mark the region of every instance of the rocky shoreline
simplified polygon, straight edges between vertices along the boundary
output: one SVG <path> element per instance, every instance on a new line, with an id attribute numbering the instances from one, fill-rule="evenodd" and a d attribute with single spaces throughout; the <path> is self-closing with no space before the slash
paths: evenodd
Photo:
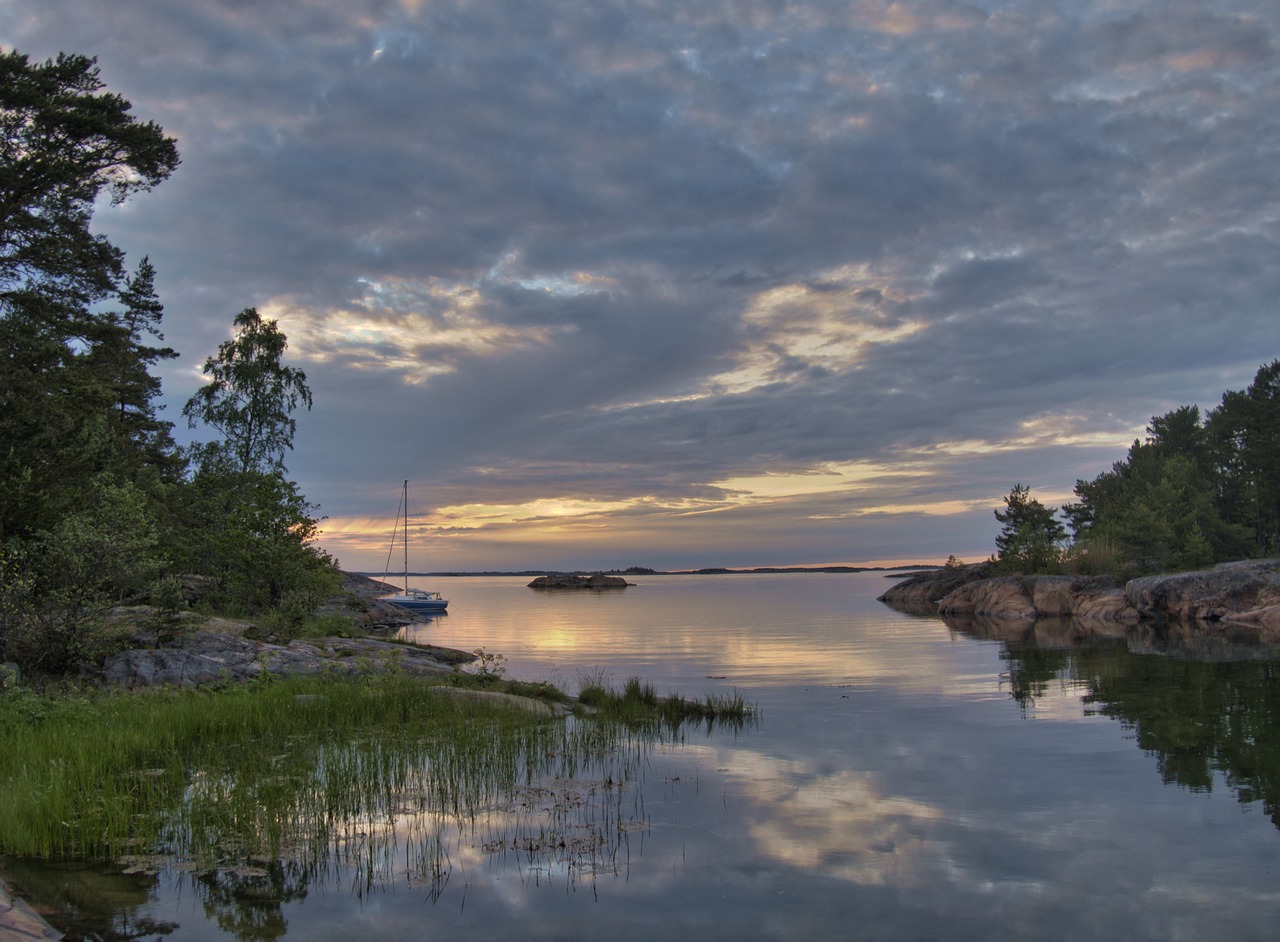
<path id="1" fill-rule="evenodd" d="M 162 632 L 153 627 L 140 627 L 130 637 L 130 647 L 107 658 L 93 679 L 107 686 L 133 689 L 160 686 L 188 687 L 249 681 L 266 676 L 353 676 L 394 670 L 415 675 L 447 673 L 475 659 L 473 654 L 449 648 L 364 637 L 330 637 L 283 641 L 260 637 L 260 629 L 253 621 L 199 616 L 188 611 L 180 615 L 177 624 Z M 321 613 L 339 613 L 352 619 L 359 633 L 391 633 L 415 621 L 413 614 L 377 598 L 396 588 L 366 577 L 345 572 L 341 593 L 321 608 Z M 155 621 L 155 612 L 147 607 L 120 609 L 113 616 L 125 624 L 148 626 Z"/>
<path id="2" fill-rule="evenodd" d="M 1177 631 L 1227 637 L 1233 640 L 1266 644 L 1280 644 L 1280 558 L 1224 563 L 1207 570 L 1136 578 L 1119 587 L 1107 579 L 1069 576 L 994 576 L 988 564 L 916 573 L 881 595 L 879 600 L 901 610 L 942 615 L 946 619 L 977 619 L 1000 623 L 1029 623 L 1044 619 L 1069 619 L 1077 631 L 1104 637 L 1123 637 L 1138 626 L 1176 626 Z"/>

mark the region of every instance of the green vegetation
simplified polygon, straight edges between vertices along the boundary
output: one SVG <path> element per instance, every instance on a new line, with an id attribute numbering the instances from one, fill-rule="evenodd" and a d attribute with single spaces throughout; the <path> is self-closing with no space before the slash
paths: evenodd
<path id="1" fill-rule="evenodd" d="M 576 703 L 563 691 L 549 682 L 530 682 L 507 679 L 504 655 L 486 652 L 481 648 L 474 652 L 475 660 L 469 670 L 456 670 L 441 682 L 453 687 L 499 692 L 572 707 L 575 712 L 603 717 L 629 727 L 652 731 L 659 727 L 675 731 L 691 721 L 705 722 L 709 726 L 742 728 L 754 714 L 754 709 L 737 693 L 729 695 L 710 695 L 700 700 L 686 698 L 678 694 L 660 697 L 653 686 L 636 677 L 628 678 L 621 691 L 615 690 L 606 678 L 600 675 L 579 677 Z"/>
<path id="2" fill-rule="evenodd" d="M 620 692 L 614 689 L 604 677 L 594 676 L 579 678 L 578 702 L 598 715 L 635 727 L 650 729 L 664 727 L 676 730 L 689 721 L 704 721 L 708 729 L 715 727 L 742 728 L 756 713 L 737 692 L 729 695 L 709 695 L 701 700 L 689 700 L 678 694 L 660 698 L 654 688 L 637 677 L 628 678 Z"/>
<path id="3" fill-rule="evenodd" d="M 1030 497 L 1029 489 L 1019 483 L 1005 499 L 1006 509 L 995 513 L 1003 527 L 997 541 L 996 561 L 1000 570 L 1033 573 L 1065 571 L 1121 577 L 1199 568 L 1222 561 L 1280 554 L 1280 359 L 1261 367 L 1247 390 L 1225 392 L 1221 404 L 1202 418 L 1198 406 L 1184 406 L 1151 419 L 1146 440 L 1134 442 L 1125 460 L 1091 480 L 1076 481 L 1077 501 L 1060 508 L 1074 539 L 1069 540 L 1056 512 Z"/>
<path id="4" fill-rule="evenodd" d="M 165 181 L 180 165 L 175 143 L 155 123 L 138 121 L 126 100 L 104 90 L 94 59 L 66 54 L 39 64 L 10 51 L 0 58 L 0 374 L 0 661 L 15 660 L 32 672 L 71 673 L 100 658 L 116 642 L 103 614 L 118 603 L 151 601 L 170 608 L 185 586 L 198 586 L 205 605 L 228 614 L 263 618 L 276 637 L 292 637 L 339 582 L 331 560 L 317 550 L 315 509 L 284 474 L 283 454 L 292 447 L 295 409 L 312 404 L 304 373 L 282 363 L 288 341 L 276 325 L 248 307 L 233 319 L 233 335 L 203 367 L 210 382 L 183 409 L 191 425 L 205 425 L 221 438 L 183 450 L 174 445 L 171 423 L 158 418 L 161 384 L 151 369 L 178 354 L 162 343 L 163 306 L 155 293 L 155 270 L 148 258 L 126 273 L 124 253 L 90 228 L 94 206 L 104 196 L 118 203 Z"/>
<path id="5" fill-rule="evenodd" d="M 0 723 L 6 731 L 6 747 L 0 755 L 0 792 L 6 796 L 6 814 L 0 817 L 0 853 L 48 858 L 116 859 L 124 855 L 155 855 L 207 865 L 221 859 L 289 857 L 311 862 L 341 847 L 356 830 L 386 827 L 394 814 L 407 810 L 467 818 L 514 790 L 545 778 L 573 778 L 626 756 L 626 745 L 679 727 L 679 716 L 741 722 L 748 712 L 739 699 L 691 704 L 677 698 L 660 702 L 640 681 L 629 681 L 625 693 L 594 701 L 600 713 L 589 721 L 547 721 L 500 702 L 437 695 L 440 682 L 390 673 L 355 681 L 320 678 L 273 681 L 216 689 L 127 694 L 98 691 L 46 698 L 20 687 L 0 694 Z M 482 672 L 445 676 L 449 686 L 491 690 L 508 681 Z M 550 695 L 550 684 L 507 687 L 508 692 Z M 626 769 L 607 774 L 623 782 Z"/>
<path id="6" fill-rule="evenodd" d="M 1060 546 L 1066 535 L 1065 527 L 1057 519 L 1054 512 L 1030 496 L 1029 488 L 1018 483 L 1005 498 L 1006 510 L 995 512 L 996 519 L 1004 525 L 996 540 L 998 557 L 1005 566 L 1015 567 L 1021 571 L 1040 572 L 1049 570 L 1056 562 L 1060 553 Z"/>

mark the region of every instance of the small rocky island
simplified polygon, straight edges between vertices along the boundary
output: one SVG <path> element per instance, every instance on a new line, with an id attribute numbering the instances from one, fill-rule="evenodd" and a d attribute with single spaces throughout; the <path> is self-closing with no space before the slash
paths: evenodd
<path id="1" fill-rule="evenodd" d="M 625 588 L 632 584 L 620 577 L 597 573 L 590 575 L 561 573 L 539 576 L 527 585 L 531 589 L 589 589 L 596 590 Z"/>

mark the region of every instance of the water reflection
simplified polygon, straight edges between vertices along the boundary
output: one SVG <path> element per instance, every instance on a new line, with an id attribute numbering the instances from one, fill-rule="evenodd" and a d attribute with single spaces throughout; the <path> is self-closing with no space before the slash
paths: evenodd
<path id="1" fill-rule="evenodd" d="M 1236 641 L 1180 625 L 1145 626 L 1110 644 L 1085 639 L 1088 633 L 1068 620 L 1004 621 L 947 619 L 949 627 L 973 637 L 1002 641 L 1011 696 L 1025 713 L 1034 712 L 1036 702 L 1064 684 L 1078 691 L 1086 713 L 1114 719 L 1132 733 L 1138 747 L 1155 758 L 1162 782 L 1200 792 L 1211 792 L 1216 778 L 1232 790 L 1243 805 L 1259 802 L 1275 826 L 1280 829 L 1280 689 L 1277 685 L 1278 662 L 1266 659 L 1269 647 Z M 1191 653 L 1212 655 L 1211 659 L 1192 658 Z"/>
<path id="2" fill-rule="evenodd" d="M 885 793 L 872 774 L 845 769 L 824 774 L 797 775 L 797 769 L 767 760 L 757 763 L 750 778 L 738 779 L 738 790 L 754 804 L 748 828 L 760 855 L 791 866 L 860 885 L 912 887 L 918 884 L 925 870 L 924 861 L 936 859 L 937 847 L 928 837 L 931 827 L 946 816 L 940 807 Z"/>
<path id="3" fill-rule="evenodd" d="M 282 908 L 284 904 L 306 899 L 310 877 L 309 868 L 295 862 L 271 861 L 259 866 L 244 866 L 194 874 L 204 914 L 221 929 L 238 939 L 269 942 L 285 937 L 288 925 Z"/>
<path id="4" fill-rule="evenodd" d="M 550 775 L 489 799 L 475 816 L 430 815 L 401 800 L 379 828 L 369 821 L 345 831 L 324 865 L 276 869 L 250 861 L 240 870 L 123 875 L 112 931 L 134 939 L 147 921 L 173 941 L 237 938 L 349 942 L 357 932 L 397 940 L 439 936 L 494 941 L 606 937 L 619 942 L 677 935 L 701 939 L 842 937 L 858 926 L 883 939 L 1271 938 L 1277 904 L 1271 868 L 1280 852 L 1276 823 L 1278 718 L 1274 665 L 1253 651 L 1205 662 L 1151 652 L 1189 649 L 1183 638 L 1140 632 L 1101 644 L 1071 623 L 945 624 L 935 615 L 906 616 L 875 603 L 880 577 L 777 577 L 658 581 L 610 598 L 552 598 L 501 581 L 459 580 L 447 586 L 451 614 L 423 628 L 424 641 L 505 654 L 513 675 L 532 680 L 604 670 L 616 681 L 636 673 L 659 687 L 695 696 L 735 688 L 764 709 L 760 728 L 698 730 L 651 745 L 627 776 L 597 768 Z M 1268 814 L 1241 815 L 1239 802 Z"/>
<path id="5" fill-rule="evenodd" d="M 181 920 L 159 918 L 154 912 L 185 896 L 198 902 L 203 924 L 246 942 L 274 942 L 290 931 L 290 920 L 314 892 L 368 901 L 407 886 L 422 904 L 465 903 L 468 887 L 480 873 L 493 884 L 512 874 L 520 885 L 594 891 L 598 879 L 627 877 L 632 834 L 647 829 L 642 795 L 646 752 L 654 744 L 676 745 L 684 734 L 680 726 L 654 726 L 634 735 L 613 722 L 563 719 L 545 721 L 544 727 L 567 730 L 518 764 L 514 782 L 505 770 L 458 768 L 455 774 L 479 779 L 441 794 L 429 766 L 442 756 L 387 741 L 356 742 L 299 755 L 289 776 L 277 765 L 265 780 L 240 770 L 238 786 L 255 790 L 258 814 L 278 831 L 271 844 L 279 853 L 264 859 L 261 849 L 233 837 L 218 842 L 216 862 L 185 855 L 150 854 L 126 858 L 109 867 L 5 860 L 0 869 L 70 940 L 127 940 L 166 936 L 183 928 Z M 369 767 L 401 747 L 405 761 L 401 776 L 383 779 L 356 806 L 327 773 L 347 765 Z M 228 791 L 191 788 L 183 808 L 173 811 L 173 829 L 190 832 L 228 800 Z M 689 730 L 708 732 L 724 724 L 693 723 Z"/>
<path id="6" fill-rule="evenodd" d="M 80 862 L 55 864 L 0 857 L 0 870 L 19 893 L 41 915 L 56 922 L 58 928 L 70 938 L 120 942 L 165 936 L 177 928 L 176 924 L 154 918 L 145 910 L 153 895 L 157 880 L 154 874 L 127 873 L 119 866 L 87 866 Z"/>

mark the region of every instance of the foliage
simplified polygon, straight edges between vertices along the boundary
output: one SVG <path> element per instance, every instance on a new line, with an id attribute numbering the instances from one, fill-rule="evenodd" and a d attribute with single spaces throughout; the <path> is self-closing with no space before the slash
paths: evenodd
<path id="1" fill-rule="evenodd" d="M 1066 536 L 1065 528 L 1056 516 L 1056 512 L 1030 496 L 1030 487 L 1017 483 L 1004 499 L 1006 509 L 994 511 L 996 518 L 1003 526 L 996 540 L 999 569 L 1004 571 L 1028 573 L 1043 573 L 1055 571 L 1061 559 L 1062 544 Z"/>
<path id="2" fill-rule="evenodd" d="M 96 332 L 96 342 L 89 357 L 92 369 L 107 383 L 111 392 L 111 428 L 119 442 L 124 461 L 131 461 L 128 470 L 135 471 L 138 465 L 150 466 L 165 472 L 171 481 L 182 465 L 170 433 L 171 423 L 159 420 L 156 402 L 161 392 L 161 381 L 149 372 L 158 361 L 175 359 L 179 355 L 172 348 L 149 345 L 147 336 L 163 341 L 160 325 L 163 318 L 163 306 L 156 295 L 154 285 L 155 271 L 148 258 L 144 257 L 134 275 L 129 278 L 119 296 L 125 307 L 124 311 L 104 314 Z"/>
<path id="3" fill-rule="evenodd" d="M 523 788 L 592 774 L 615 784 L 628 780 L 649 738 L 690 719 L 741 724 L 751 711 L 736 697 L 655 700 L 651 685 L 629 680 L 626 697 L 644 711 L 627 719 L 604 712 L 593 722 L 547 723 L 533 713 L 493 700 L 431 695 L 438 681 L 391 672 L 354 682 L 332 678 L 297 678 L 211 690 L 161 690 L 130 694 L 97 691 L 54 698 L 39 697 L 25 687 L 0 693 L 0 724 L 6 731 L 6 750 L 0 750 L 0 792 L 6 796 L 6 814 L 0 817 L 0 853 L 45 858 L 118 859 L 122 853 L 170 855 L 177 863 L 250 858 L 266 862 L 286 856 L 301 864 L 318 863 L 360 832 L 406 835 L 386 826 L 409 806 L 429 819 L 442 814 L 474 825 L 479 814 L 517 798 Z M 514 693 L 564 701 L 565 695 L 549 685 L 502 681 Z M 411 849 L 395 843 L 388 846 L 402 867 Z M 355 844 L 356 857 L 374 849 L 372 845 Z M 475 675 L 446 675 L 448 683 Z"/>
<path id="4" fill-rule="evenodd" d="M 590 749 L 591 731 L 575 734 L 560 725 L 541 724 L 524 712 L 427 695 L 431 683 L 418 678 L 391 674 L 356 683 L 326 679 L 300 679 L 214 691 L 157 691 L 142 695 L 101 693 L 49 700 L 22 689 L 0 696 L 0 721 L 6 730 L 7 748 L 0 751 L 0 790 L 6 797 L 6 814 L 0 817 L 0 852 L 27 856 L 113 859 L 127 850 L 213 856 L 236 844 L 269 857 L 309 839 L 316 795 L 321 797 L 321 817 L 344 814 L 345 802 L 361 803 L 415 784 L 423 790 L 416 798 L 463 809 L 492 799 L 493 792 L 526 771 L 556 760 L 571 739 L 575 749 Z M 361 752 L 361 742 L 373 743 L 373 752 Z M 425 771 L 411 782 L 414 766 Z"/>
<path id="5" fill-rule="evenodd" d="M 1224 518 L 1251 533 L 1255 551 L 1262 556 L 1280 554 L 1280 359 L 1261 367 L 1247 390 L 1226 392 L 1219 407 L 1211 412 L 1205 424 L 1204 434 L 1219 475 L 1216 483 Z"/>
<path id="6" fill-rule="evenodd" d="M 7 305 L 15 292 L 35 292 L 59 305 L 67 327 L 73 329 L 86 314 L 83 306 L 115 291 L 120 273 L 120 252 L 103 237 L 91 234 L 89 224 L 95 202 L 105 189 L 115 204 L 166 179 L 180 163 L 175 144 L 155 123 L 137 121 L 124 98 L 104 91 L 94 59 L 68 54 L 35 65 L 25 55 L 13 51 L 0 55 L 0 152 L 4 167 L 0 179 L 0 304 Z"/>
<path id="7" fill-rule="evenodd" d="M 310 615 L 306 619 L 298 637 L 309 638 L 327 638 L 331 637 L 352 638 L 362 637 L 363 633 L 353 618 L 336 612 Z"/>
<path id="8" fill-rule="evenodd" d="M 440 682 L 449 687 L 500 693 L 542 701 L 551 704 L 566 704 L 570 699 L 566 693 L 548 681 L 520 681 L 491 673 L 470 672 L 455 669 L 452 673 L 445 675 Z"/>
<path id="9" fill-rule="evenodd" d="M 306 617 L 338 588 L 339 578 L 330 558 L 313 545 L 320 526 L 313 507 L 292 483 L 277 471 L 236 471 L 222 462 L 207 460 L 177 497 L 174 546 L 180 571 L 211 577 L 212 587 L 209 600 L 214 606 L 246 616 L 275 611 L 280 619 L 275 632 L 279 636 L 296 636 Z"/>
<path id="10" fill-rule="evenodd" d="M 53 529 L 38 534 L 28 547 L 32 592 L 27 615 L 11 632 L 10 643 L 21 662 L 52 672 L 73 671 L 92 662 L 114 641 L 104 617 L 108 609 L 124 601 L 141 597 L 166 564 L 160 550 L 156 526 L 144 494 L 134 485 L 103 476 L 92 482 L 83 508 L 63 518 Z"/>
<path id="11" fill-rule="evenodd" d="M 123 400 L 145 411 L 157 387 L 136 388 L 138 373 L 130 357 L 152 355 L 137 344 L 121 344 L 121 318 L 102 304 L 117 295 L 130 307 L 148 292 L 147 268 L 125 283 L 122 253 L 105 238 L 89 231 L 94 205 L 104 193 L 117 203 L 166 179 L 179 163 L 174 141 L 156 125 L 133 118 L 128 101 L 104 91 L 93 59 L 69 54 L 38 64 L 17 52 L 0 53 L 0 351 L 0 541 L 48 529 L 74 507 L 80 493 L 98 473 L 146 463 L 136 455 L 138 435 L 119 436 L 106 419 Z M 135 339 L 158 323 L 158 311 L 133 322 Z M 134 392 L 122 395 L 121 377 L 133 377 Z M 162 431 L 154 423 L 148 431 L 153 437 Z"/>
<path id="12" fill-rule="evenodd" d="M 15 540 L 5 544 L 0 544 L 0 664 L 9 658 L 9 642 L 31 618 L 33 589 L 28 554 L 24 545 Z"/>
<path id="13" fill-rule="evenodd" d="M 280 472 L 295 431 L 292 410 L 312 403 L 303 372 L 281 364 L 287 340 L 274 321 L 265 321 L 250 307 L 235 318 L 235 336 L 205 363 L 212 382 L 187 405 L 189 422 L 206 421 L 223 434 L 223 441 L 180 451 L 159 411 L 160 383 L 153 370 L 178 354 L 162 342 L 163 306 L 155 290 L 156 271 L 147 257 L 126 274 L 124 253 L 91 229 L 94 206 L 104 197 L 116 203 L 163 182 L 180 163 L 175 144 L 156 124 L 135 119 L 126 100 L 105 90 L 92 58 L 64 54 L 41 64 L 11 51 L 0 55 L 0 653 L 46 670 L 73 670 L 99 655 L 111 639 L 102 616 L 110 606 L 155 592 L 166 625 L 177 626 L 181 575 L 208 576 L 215 590 L 209 602 L 241 613 L 268 616 L 278 637 L 296 634 L 337 582 L 331 560 L 315 548 L 316 510 Z"/>
<path id="14" fill-rule="evenodd" d="M 199 421 L 221 432 L 224 438 L 221 447 L 239 473 L 283 469 L 283 453 L 292 447 L 297 421 L 291 416 L 300 404 L 310 408 L 313 400 L 303 371 L 281 364 L 288 341 L 275 320 L 263 320 L 255 308 L 247 308 L 234 317 L 235 333 L 232 339 L 220 345 L 217 356 L 206 359 L 203 372 L 212 379 L 189 400 L 183 411 L 192 427 Z"/>
<path id="15" fill-rule="evenodd" d="M 499 680 L 506 675 L 505 656 L 499 653 L 489 653 L 478 647 L 474 652 L 475 660 L 475 667 L 472 674 L 482 682 Z"/>
<path id="16" fill-rule="evenodd" d="M 608 717 L 632 728 L 654 730 L 662 726 L 675 733 L 688 721 L 702 721 L 710 726 L 727 726 L 740 727 L 755 715 L 755 710 L 736 692 L 730 695 L 709 695 L 702 700 L 689 699 L 677 694 L 659 698 L 654 687 L 637 676 L 628 678 L 621 691 L 616 691 L 602 673 L 579 677 L 578 703 L 596 714 Z"/>
<path id="17" fill-rule="evenodd" d="M 1225 392 L 1221 404 L 1203 419 L 1197 406 L 1184 406 L 1151 420 L 1145 442 L 1134 441 L 1125 460 L 1090 481 L 1076 481 L 1077 501 L 1062 507 L 1076 540 L 1069 554 L 1073 566 L 1083 572 L 1107 571 L 1126 576 L 1151 572 L 1193 569 L 1232 559 L 1280 552 L 1280 360 L 1261 367 L 1248 390 Z"/>

